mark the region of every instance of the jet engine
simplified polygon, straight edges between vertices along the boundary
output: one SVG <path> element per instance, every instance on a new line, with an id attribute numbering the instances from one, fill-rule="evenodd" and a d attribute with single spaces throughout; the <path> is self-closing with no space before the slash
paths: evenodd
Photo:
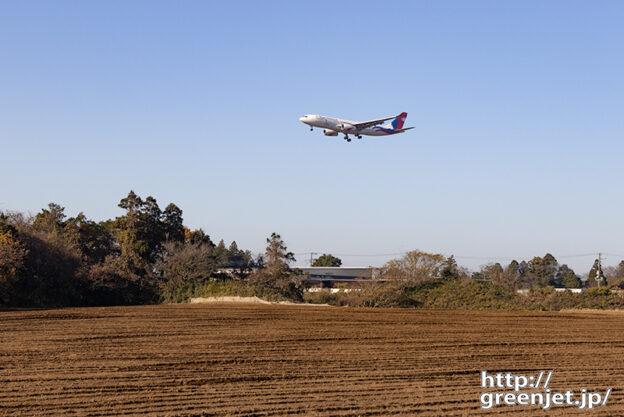
<path id="1" fill-rule="evenodd" d="M 347 123 L 343 123 L 342 125 L 341 123 L 341 131 L 344 133 L 350 133 L 355 131 L 356 130 L 355 126 L 352 125 Z"/>
<path id="2" fill-rule="evenodd" d="M 330 129 L 324 129 L 323 132 L 324 135 L 327 136 L 337 136 L 338 134 L 339 133 L 335 131 Z"/>

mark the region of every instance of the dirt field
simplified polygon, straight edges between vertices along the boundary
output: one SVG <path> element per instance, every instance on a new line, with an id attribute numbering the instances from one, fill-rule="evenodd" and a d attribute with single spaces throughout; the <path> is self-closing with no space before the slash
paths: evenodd
<path id="1" fill-rule="evenodd" d="M 216 304 L 70 309 L 38 311 L 0 312 L 0 415 L 250 415 L 257 416 L 295 414 L 304 415 L 382 416 L 391 415 L 584 415 L 589 413 L 562 406 L 545 412 L 537 408 L 503 406 L 487 412 L 480 410 L 480 371 L 514 371 L 518 373 L 536 373 L 542 370 L 554 370 L 550 386 L 553 390 L 614 389 L 606 406 L 592 410 L 591 415 L 624 415 L 624 313 L 585 312 L 531 313 L 363 309 L 233 304 Z"/>

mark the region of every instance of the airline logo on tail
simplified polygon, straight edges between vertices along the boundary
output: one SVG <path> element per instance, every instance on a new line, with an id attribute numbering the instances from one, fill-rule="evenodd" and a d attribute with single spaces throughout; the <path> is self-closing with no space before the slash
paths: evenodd
<path id="1" fill-rule="evenodd" d="M 372 130 L 377 132 L 381 134 L 381 133 L 386 134 L 392 134 L 399 133 L 412 128 L 403 128 L 405 121 L 407 117 L 407 112 L 402 112 L 399 116 L 395 117 L 389 124 L 382 126 L 376 126 L 372 127 Z"/>
<path id="2" fill-rule="evenodd" d="M 403 112 L 393 120 L 391 124 L 393 129 L 395 130 L 404 128 L 403 127 L 407 116 L 407 112 Z"/>

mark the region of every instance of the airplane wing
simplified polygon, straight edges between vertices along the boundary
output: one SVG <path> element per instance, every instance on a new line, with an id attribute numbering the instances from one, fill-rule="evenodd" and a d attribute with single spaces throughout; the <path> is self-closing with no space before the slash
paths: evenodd
<path id="1" fill-rule="evenodd" d="M 408 130 L 415 128 L 413 127 L 406 127 L 408 128 L 397 129 L 396 128 L 395 133 L 401 133 Z"/>
<path id="2" fill-rule="evenodd" d="M 351 123 L 352 125 L 356 127 L 357 130 L 361 130 L 365 128 L 375 126 L 383 123 L 386 121 L 391 120 L 397 117 L 398 116 L 393 116 L 391 117 L 375 120 L 363 122 Z"/>

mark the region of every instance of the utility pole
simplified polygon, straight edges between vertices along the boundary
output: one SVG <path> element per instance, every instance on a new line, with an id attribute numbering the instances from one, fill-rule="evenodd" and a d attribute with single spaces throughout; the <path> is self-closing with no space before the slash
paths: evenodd
<path id="1" fill-rule="evenodd" d="M 311 267 L 314 261 L 314 256 L 319 254 L 315 252 L 310 252 L 310 265 Z"/>
<path id="2" fill-rule="evenodd" d="M 598 268 L 596 274 L 597 274 L 596 279 L 598 286 L 603 286 L 605 285 L 605 281 L 602 269 L 602 263 L 601 265 L 602 259 L 602 255 L 603 254 L 599 253 L 598 260 Z"/>
<path id="3" fill-rule="evenodd" d="M 601 253 L 597 254 L 599 255 L 598 258 L 598 270 L 601 271 L 602 271 L 601 266 Z"/>

